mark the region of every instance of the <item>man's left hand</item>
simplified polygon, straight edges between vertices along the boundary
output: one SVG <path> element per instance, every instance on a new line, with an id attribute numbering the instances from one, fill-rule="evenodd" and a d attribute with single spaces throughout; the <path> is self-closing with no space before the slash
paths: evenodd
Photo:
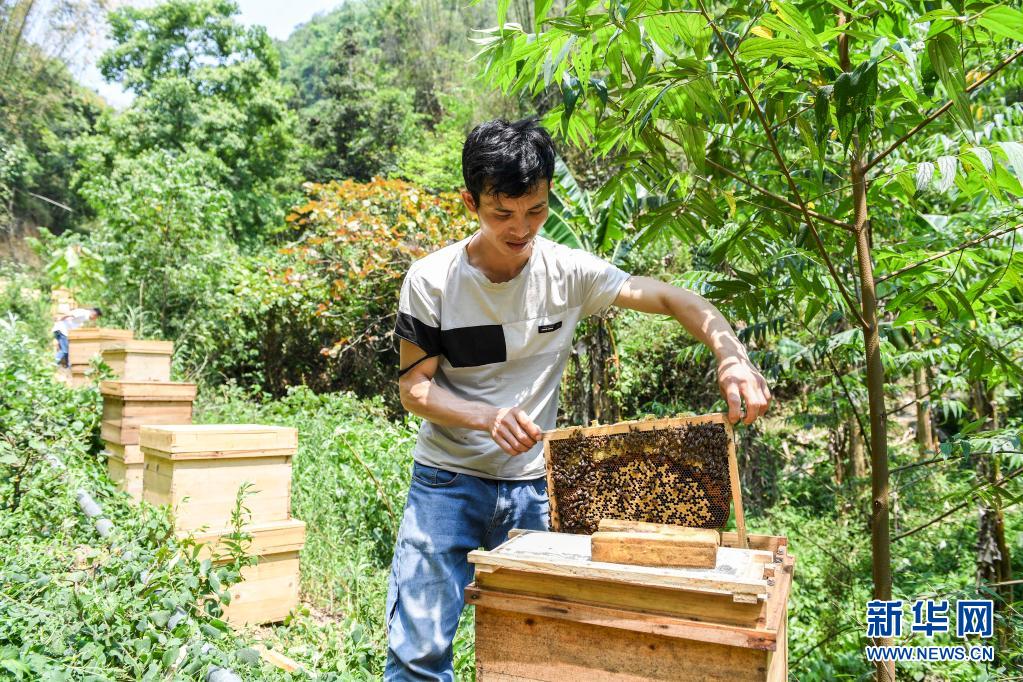
<path id="1" fill-rule="evenodd" d="M 728 420 L 735 425 L 741 418 L 744 424 L 749 425 L 766 413 L 771 401 L 771 395 L 765 379 L 748 358 L 738 355 L 732 355 L 721 359 L 717 368 L 719 387 L 728 404 Z M 743 416 L 742 406 L 745 402 L 745 416 Z"/>

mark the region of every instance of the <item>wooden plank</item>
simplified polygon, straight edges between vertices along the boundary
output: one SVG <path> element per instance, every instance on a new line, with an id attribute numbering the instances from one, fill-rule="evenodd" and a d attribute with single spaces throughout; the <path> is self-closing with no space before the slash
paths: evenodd
<path id="1" fill-rule="evenodd" d="M 732 495 L 733 512 L 735 517 L 739 546 L 745 548 L 748 544 L 741 490 L 741 482 L 738 470 L 734 433 L 731 424 L 725 420 L 725 429 L 728 440 L 728 460 L 730 484 Z"/>
<path id="2" fill-rule="evenodd" d="M 718 644 L 771 651 L 776 650 L 776 633 L 758 629 L 693 620 L 610 607 L 577 603 L 572 601 L 511 594 L 470 586 L 465 591 L 465 603 L 478 607 L 490 608 L 612 628 Z"/>
<path id="3" fill-rule="evenodd" d="M 543 437 L 543 448 L 545 463 L 546 477 L 548 496 L 550 521 L 552 530 L 557 530 L 561 528 L 560 517 L 557 502 L 556 488 L 553 473 L 553 468 L 552 457 L 550 449 L 550 438 Z"/>
<path id="4" fill-rule="evenodd" d="M 196 383 L 180 382 L 146 381 L 123 381 L 105 381 L 100 383 L 100 391 L 105 396 L 113 396 L 137 401 L 142 400 L 159 400 L 163 401 L 184 400 L 194 400 L 197 390 Z"/>
<path id="5" fill-rule="evenodd" d="M 143 446 L 140 447 L 144 455 L 149 454 L 150 456 L 163 458 L 170 461 L 213 460 L 246 459 L 265 457 L 292 457 L 296 450 L 291 448 L 272 450 L 220 450 L 200 451 L 189 453 L 169 453 Z M 140 430 L 147 427 L 145 424 Z"/>
<path id="6" fill-rule="evenodd" d="M 293 453 L 297 448 L 297 430 L 293 428 L 250 424 L 216 424 L 212 425 L 187 425 L 142 427 L 140 444 L 145 448 L 165 453 L 176 459 L 213 452 L 228 453 L 232 451 L 289 450 Z"/>
<path id="7" fill-rule="evenodd" d="M 773 554 L 780 548 L 784 548 L 788 544 L 788 540 L 783 536 L 777 536 L 758 534 L 747 534 L 747 542 L 750 549 L 765 551 L 769 552 Z M 733 531 L 721 531 L 721 546 L 728 547 L 740 547 L 737 533 Z"/>
<path id="8" fill-rule="evenodd" d="M 711 529 L 690 529 L 690 533 L 675 532 L 671 533 L 663 532 L 598 531 L 591 536 L 591 559 L 595 561 L 635 565 L 713 568 L 716 564 L 718 541 L 717 532 Z"/>
<path id="9" fill-rule="evenodd" d="M 767 672 L 767 651 L 683 639 L 488 608 L 476 608 L 476 644 L 477 678 L 480 682 L 502 679 L 540 680 L 554 682 L 581 680 L 588 682 L 633 682 L 682 679 L 695 682 L 763 682 Z"/>
<path id="10" fill-rule="evenodd" d="M 766 622 L 765 604 L 735 604 L 731 595 L 683 590 L 679 588 L 642 585 L 532 573 L 505 569 L 489 572 L 475 572 L 475 583 L 480 588 L 509 593 L 543 597 L 628 610 L 752 628 L 762 628 Z"/>
<path id="11" fill-rule="evenodd" d="M 219 529 L 229 527 L 239 488 L 246 483 L 253 484 L 243 504 L 250 510 L 250 521 L 253 525 L 290 519 L 291 469 L 291 455 L 251 458 L 172 460 L 153 455 L 143 447 L 145 457 L 144 498 L 155 504 L 167 504 L 172 507 L 176 530 Z"/>
<path id="12" fill-rule="evenodd" d="M 299 553 L 295 551 L 263 556 L 257 565 L 242 568 L 242 581 L 230 587 L 231 603 L 224 607 L 226 621 L 236 625 L 251 625 L 283 621 L 299 602 Z"/>
<path id="13" fill-rule="evenodd" d="M 122 351 L 116 351 L 104 350 L 102 354 L 104 361 L 118 378 L 122 380 L 157 382 L 169 382 L 171 369 L 171 356 L 167 354 L 162 355 L 150 354 L 126 353 Z"/>
<path id="14" fill-rule="evenodd" d="M 138 445 L 126 445 L 118 443 L 104 441 L 105 451 L 110 459 L 116 459 L 125 464 L 143 464 L 144 458 Z"/>
<path id="15" fill-rule="evenodd" d="M 306 535 L 306 524 L 301 520 L 292 518 L 287 520 L 258 524 L 246 524 L 242 531 L 252 536 L 246 550 L 247 555 L 260 556 L 301 550 L 305 543 Z M 198 558 L 203 559 L 223 553 L 227 551 L 221 544 L 223 538 L 232 531 L 228 527 L 211 531 L 177 531 L 178 537 L 190 537 L 195 541 L 203 544 Z"/>
<path id="16" fill-rule="evenodd" d="M 590 557 L 589 536 L 539 532 L 521 535 L 508 541 L 492 551 L 474 550 L 468 556 L 470 562 L 478 565 L 584 578 L 590 578 L 646 585 L 652 585 L 735 594 L 766 595 L 767 580 L 760 578 L 751 578 L 751 569 L 756 569 L 762 575 L 762 562 L 753 565 L 754 556 L 771 557 L 765 552 L 733 548 L 721 548 L 718 554 L 718 566 L 712 569 L 635 566 L 592 561 Z"/>
<path id="17" fill-rule="evenodd" d="M 119 459 L 112 457 L 107 460 L 109 478 L 122 490 L 127 493 L 137 502 L 142 499 L 143 491 L 143 466 L 141 462 L 127 463 Z"/>
<path id="18" fill-rule="evenodd" d="M 81 328 L 68 331 L 69 345 L 69 364 L 88 365 L 92 358 L 101 354 L 104 348 L 114 343 L 132 338 L 133 334 L 130 330 L 125 330 L 106 328 Z"/>
<path id="19" fill-rule="evenodd" d="M 720 544 L 720 533 L 713 529 L 692 528 L 673 524 L 656 523 L 606 518 L 600 520 L 598 524 L 598 530 L 608 532 L 639 532 L 677 534 L 683 536 L 691 536 L 694 532 L 699 537 L 706 538 L 708 542 L 712 541 L 716 546 Z"/>
<path id="20" fill-rule="evenodd" d="M 252 647 L 259 653 L 262 660 L 286 672 L 295 672 L 303 669 L 302 665 L 287 656 L 278 650 L 268 648 L 261 644 L 256 644 Z"/>
<path id="21" fill-rule="evenodd" d="M 128 353 L 139 354 L 172 355 L 175 344 L 171 341 L 145 339 L 126 339 L 110 343 L 104 350 L 104 354 L 108 353 L 115 353 L 124 354 Z"/>
<path id="22" fill-rule="evenodd" d="M 664 428 L 671 428 L 685 425 L 705 423 L 717 423 L 728 424 L 725 413 L 713 413 L 688 417 L 682 417 L 626 421 L 608 425 L 585 427 L 570 427 L 551 430 L 543 432 L 542 437 L 545 441 L 562 439 L 572 437 L 580 434 L 585 437 L 619 434 L 634 431 L 647 431 Z"/>
<path id="23" fill-rule="evenodd" d="M 105 397 L 102 419 L 114 421 L 125 419 L 134 419 L 137 423 L 146 424 L 145 420 L 141 422 L 136 421 L 150 419 L 153 424 L 169 423 L 174 424 L 185 424 L 190 423 L 192 414 L 192 400 L 175 401 L 158 400 L 146 400 L 138 401 L 130 399 L 126 400 L 112 397 Z M 160 416 L 173 414 L 184 421 L 169 422 L 164 419 L 157 420 Z"/>

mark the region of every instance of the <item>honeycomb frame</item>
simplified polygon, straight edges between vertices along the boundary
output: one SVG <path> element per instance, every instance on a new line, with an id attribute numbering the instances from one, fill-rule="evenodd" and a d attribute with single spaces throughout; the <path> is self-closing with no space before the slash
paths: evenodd
<path id="1" fill-rule="evenodd" d="M 543 438 L 552 531 L 573 533 L 593 533 L 601 517 L 720 529 L 726 525 L 730 514 L 734 512 L 739 545 L 747 547 L 746 532 L 732 426 L 722 413 L 624 422 L 609 425 L 565 428 L 545 432 Z"/>

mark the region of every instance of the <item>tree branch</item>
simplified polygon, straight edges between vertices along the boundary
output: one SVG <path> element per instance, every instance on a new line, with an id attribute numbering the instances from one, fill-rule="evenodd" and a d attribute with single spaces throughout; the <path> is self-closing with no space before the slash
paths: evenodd
<path id="1" fill-rule="evenodd" d="M 918 124 L 911 130 L 903 135 L 882 152 L 871 160 L 865 165 L 864 171 L 869 172 L 873 167 L 934 120 L 953 106 L 953 100 L 950 99 L 938 109 Z M 984 84 L 1005 67 L 1023 54 L 1022 47 L 993 68 L 990 72 L 965 89 L 965 94 L 970 94 Z"/>
<path id="2" fill-rule="evenodd" d="M 754 183 L 728 168 L 709 159 L 706 159 L 706 163 L 761 194 L 769 198 L 797 211 L 801 210 L 801 206 L 769 190 Z M 808 208 L 807 212 L 815 218 L 822 221 L 836 226 L 851 232 L 853 228 L 851 224 L 835 219 Z"/>
<path id="3" fill-rule="evenodd" d="M 985 235 L 963 243 L 958 246 L 933 255 L 918 262 L 904 267 L 876 279 L 876 283 L 880 283 L 921 266 L 949 255 L 966 249 L 980 243 L 1014 231 L 1023 227 L 1023 222 L 1011 227 L 991 232 Z"/>
<path id="4" fill-rule="evenodd" d="M 849 309 L 863 328 L 868 326 L 857 306 L 855 300 L 851 297 L 829 255 L 812 217 L 780 152 L 771 127 L 736 58 L 713 19 L 708 14 L 702 0 L 698 0 L 701 12 L 713 31 L 733 66 L 737 77 L 753 108 L 770 145 L 772 153 L 788 183 L 793 196 L 815 241 L 822 258 L 835 282 Z"/>
<path id="5" fill-rule="evenodd" d="M 969 506 L 974 500 L 982 489 L 989 487 L 999 487 L 1006 482 L 1015 478 L 1023 473 L 1023 467 L 1009 475 L 1002 477 L 999 481 L 985 483 L 973 490 L 969 497 L 962 503 L 950 509 L 929 521 L 911 530 L 896 536 L 891 540 L 894 542 L 918 532 Z"/>

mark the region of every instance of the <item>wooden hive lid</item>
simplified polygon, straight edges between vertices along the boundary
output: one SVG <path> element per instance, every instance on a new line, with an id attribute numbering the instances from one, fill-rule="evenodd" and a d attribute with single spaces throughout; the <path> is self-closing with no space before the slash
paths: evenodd
<path id="1" fill-rule="evenodd" d="M 89 327 L 70 330 L 68 335 L 70 340 L 102 340 L 133 339 L 133 331 L 113 328 Z"/>
<path id="2" fill-rule="evenodd" d="M 493 550 L 473 550 L 468 555 L 469 561 L 476 565 L 476 570 L 486 572 L 507 569 L 542 575 L 559 576 L 581 580 L 585 583 L 598 580 L 642 586 L 729 595 L 740 600 L 766 600 L 769 589 L 764 567 L 775 559 L 770 551 L 722 546 L 718 550 L 717 563 L 714 568 L 683 568 L 642 566 L 591 561 L 589 535 L 534 531 L 528 531 L 511 538 Z"/>
<path id="3" fill-rule="evenodd" d="M 140 426 L 139 443 L 145 453 L 176 460 L 230 457 L 250 457 L 294 454 L 297 448 L 297 429 L 287 427 L 247 424 L 210 424 L 200 425 L 179 425 Z"/>
<path id="4" fill-rule="evenodd" d="M 111 343 L 105 346 L 102 352 L 105 355 L 109 354 L 113 355 L 130 353 L 137 354 L 172 355 L 174 346 L 173 341 L 127 339 Z"/>
<path id="5" fill-rule="evenodd" d="M 176 382 L 141 381 L 103 381 L 100 385 L 100 392 L 106 397 L 140 400 L 165 401 L 193 401 L 197 392 L 196 383 Z"/>
<path id="6" fill-rule="evenodd" d="M 306 524 L 301 520 L 292 518 L 287 520 L 255 524 L 245 524 L 242 531 L 252 536 L 245 553 L 250 556 L 263 556 L 301 550 L 305 544 L 306 534 Z M 200 558 L 208 558 L 213 552 L 222 553 L 226 551 L 219 543 L 224 536 L 232 532 L 228 527 L 219 529 L 195 531 L 178 531 L 177 535 L 181 538 L 190 536 L 198 542 L 206 544 L 200 552 Z"/>

